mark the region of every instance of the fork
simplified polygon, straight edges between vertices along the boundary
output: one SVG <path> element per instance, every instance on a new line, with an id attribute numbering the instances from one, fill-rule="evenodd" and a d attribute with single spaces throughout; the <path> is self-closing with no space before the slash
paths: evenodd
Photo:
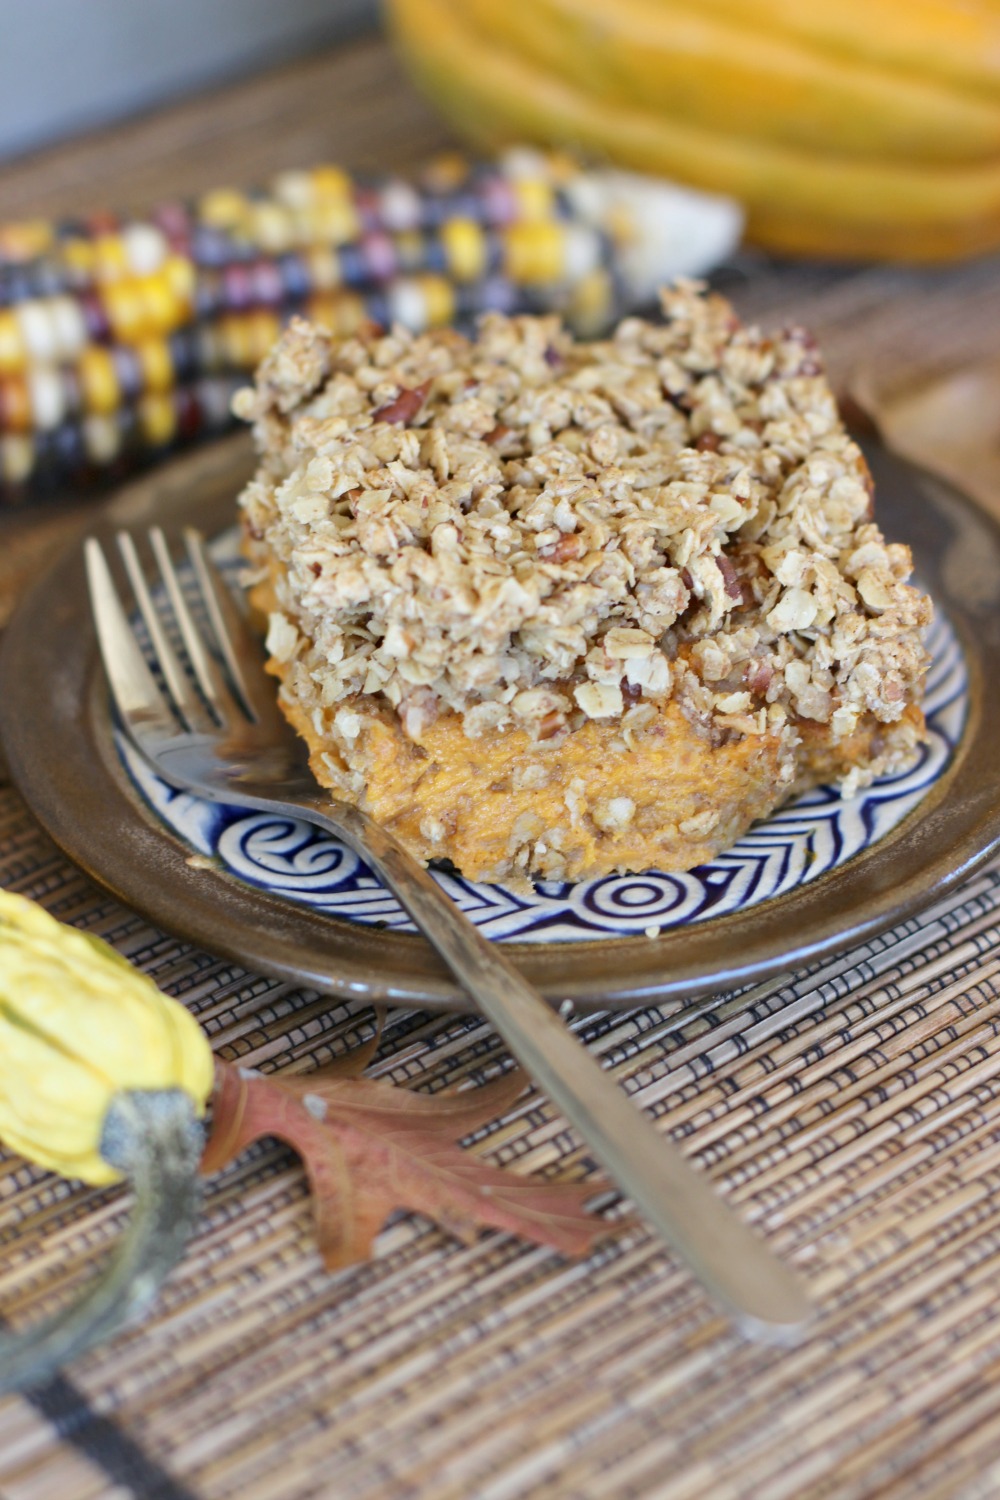
<path id="1" fill-rule="evenodd" d="M 260 643 L 213 563 L 201 535 L 189 528 L 183 533 L 186 553 L 210 629 L 203 632 L 187 602 L 167 538 L 154 526 L 148 539 L 163 585 L 155 601 L 131 533 L 119 532 L 117 540 L 124 568 L 166 689 L 161 691 L 115 586 L 108 560 L 96 538 L 85 542 L 87 577 L 100 651 L 121 724 L 137 750 L 167 782 L 207 798 L 304 818 L 354 848 L 388 887 L 522 1065 L 574 1126 L 602 1166 L 750 1339 L 785 1344 L 797 1341 L 812 1311 L 799 1279 L 721 1199 L 711 1185 L 629 1100 L 497 945 L 485 938 L 428 873 L 383 826 L 321 789 L 309 768 L 306 748 L 280 712 L 274 679 L 265 673 Z M 167 622 L 172 615 L 189 665 L 171 644 Z"/>

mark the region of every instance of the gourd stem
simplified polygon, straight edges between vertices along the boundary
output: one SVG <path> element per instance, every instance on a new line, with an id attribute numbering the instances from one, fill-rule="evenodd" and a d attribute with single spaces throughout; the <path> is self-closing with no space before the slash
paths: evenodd
<path id="1" fill-rule="evenodd" d="M 124 1174 L 134 1189 L 135 1199 L 131 1221 L 109 1266 L 76 1301 L 41 1324 L 14 1332 L 0 1333 L 0 1394 L 39 1385 L 97 1341 L 146 1309 L 184 1249 L 195 1219 L 200 1195 L 198 1173 L 203 1135 L 190 1097 L 180 1089 L 123 1092 L 115 1097 L 105 1117 L 100 1144 L 101 1156 Z"/>

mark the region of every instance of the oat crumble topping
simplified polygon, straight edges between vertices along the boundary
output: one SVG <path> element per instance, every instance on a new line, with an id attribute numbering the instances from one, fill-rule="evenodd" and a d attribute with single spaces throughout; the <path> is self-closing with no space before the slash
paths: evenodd
<path id="1" fill-rule="evenodd" d="M 931 614 L 930 601 L 909 584 L 910 550 L 884 540 L 873 516 L 871 482 L 861 453 L 842 425 L 812 337 L 797 327 L 769 336 L 739 323 L 725 299 L 683 281 L 661 293 L 663 322 L 629 318 L 604 342 L 576 343 L 553 317 L 486 316 L 474 341 L 455 333 L 368 329 L 342 341 L 298 319 L 287 329 L 234 409 L 255 424 L 261 466 L 241 497 L 249 558 L 274 589 L 267 649 L 286 670 L 286 692 L 333 715 L 338 741 L 348 749 L 359 731 L 358 694 L 392 709 L 410 736 L 451 709 L 471 739 L 519 725 L 540 742 L 557 741 L 587 719 L 618 721 L 638 735 L 671 698 L 710 739 L 780 733 L 794 743 L 805 723 L 821 724 L 833 744 L 849 738 L 865 715 L 893 724 L 918 697 L 927 662 L 920 635 Z M 877 758 L 849 771 L 847 791 L 885 767 Z M 608 818 L 628 816 L 610 800 Z"/>

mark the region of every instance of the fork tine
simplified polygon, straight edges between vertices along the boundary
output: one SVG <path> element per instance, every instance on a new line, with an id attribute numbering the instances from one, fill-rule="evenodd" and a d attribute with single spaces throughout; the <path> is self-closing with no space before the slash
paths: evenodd
<path id="1" fill-rule="evenodd" d="M 131 533 L 120 531 L 116 539 L 139 610 L 150 637 L 154 655 L 162 671 L 172 700 L 186 727 L 193 730 L 204 726 L 205 711 L 165 631 L 160 613 L 153 602 L 142 566 Z"/>
<path id="2" fill-rule="evenodd" d="M 182 592 L 174 564 L 161 527 L 153 527 L 148 534 L 198 685 L 215 714 L 220 724 L 224 725 L 235 716 L 243 717 L 243 712 L 233 696 L 190 611 Z"/>
<path id="3" fill-rule="evenodd" d="M 276 685 L 263 670 L 260 643 L 252 633 L 232 594 L 209 555 L 202 534 L 192 527 L 185 527 L 183 534 L 189 557 L 196 576 L 214 636 L 230 677 L 249 715 L 258 722 L 273 712 Z"/>
<path id="4" fill-rule="evenodd" d="M 101 655 L 117 710 L 127 729 L 141 746 L 144 733 L 151 730 L 166 733 L 176 733 L 176 721 L 153 676 L 134 634 L 113 582 L 105 554 L 96 539 L 90 537 L 85 544 L 85 563 L 92 610 Z"/>

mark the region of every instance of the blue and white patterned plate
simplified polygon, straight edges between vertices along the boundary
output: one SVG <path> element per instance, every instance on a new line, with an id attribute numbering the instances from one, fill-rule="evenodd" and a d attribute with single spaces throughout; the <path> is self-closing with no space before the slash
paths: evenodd
<path id="1" fill-rule="evenodd" d="M 651 872 L 578 882 L 539 884 L 530 896 L 440 873 L 435 877 L 475 923 L 492 938 L 544 943 L 648 935 L 740 910 L 785 893 L 845 863 L 896 827 L 923 799 L 945 771 L 962 733 L 968 709 L 968 674 L 955 633 L 939 612 L 927 642 L 932 659 L 924 703 L 930 736 L 917 765 L 905 774 L 883 778 L 850 800 L 828 787 L 815 789 L 755 826 L 729 850 L 710 863 L 685 873 Z M 354 852 L 304 821 L 215 804 L 169 787 L 119 738 L 119 750 L 138 789 L 159 818 L 191 847 L 192 853 L 211 860 L 242 881 L 356 923 L 404 931 L 415 930 L 404 911 Z"/>

